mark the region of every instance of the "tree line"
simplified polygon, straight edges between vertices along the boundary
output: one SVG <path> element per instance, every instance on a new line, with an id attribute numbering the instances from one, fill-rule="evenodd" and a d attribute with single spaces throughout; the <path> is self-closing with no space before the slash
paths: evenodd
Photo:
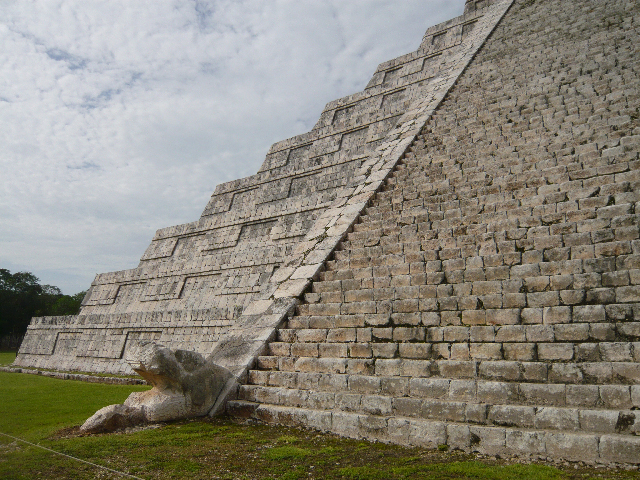
<path id="1" fill-rule="evenodd" d="M 0 269 L 0 348 L 6 348 L 13 349 L 18 347 L 26 331 L 32 317 L 45 316 L 74 315 L 78 313 L 86 291 L 80 292 L 74 295 L 64 295 L 58 287 L 50 285 L 41 285 L 39 279 L 33 274 L 29 272 L 22 272 L 12 273 L 7 269 Z"/>

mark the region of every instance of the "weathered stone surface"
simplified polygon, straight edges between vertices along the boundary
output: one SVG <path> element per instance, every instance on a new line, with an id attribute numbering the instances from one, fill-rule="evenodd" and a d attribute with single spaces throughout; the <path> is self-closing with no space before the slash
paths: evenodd
<path id="1" fill-rule="evenodd" d="M 545 437 L 547 454 L 554 458 L 561 458 L 573 461 L 594 462 L 599 459 L 598 452 L 598 437 L 594 435 L 559 433 L 555 433 L 547 432 Z"/>
<path id="2" fill-rule="evenodd" d="M 421 443 L 417 435 L 409 433 L 420 424 L 424 444 L 433 447 L 435 422 L 443 424 L 449 446 L 470 451 L 594 462 L 634 462 L 633 434 L 637 429 L 633 406 L 637 406 L 640 350 L 635 293 L 640 262 L 633 248 L 640 235 L 635 207 L 638 201 L 638 144 L 622 139 L 636 136 L 639 125 L 623 105 L 638 102 L 628 86 L 640 84 L 638 67 L 627 73 L 604 59 L 607 55 L 621 64 L 638 53 L 636 34 L 621 20 L 614 29 L 601 27 L 618 12 L 620 20 L 639 11 L 633 2 L 604 2 L 587 11 L 569 12 L 562 1 L 516 2 L 406 152 L 403 160 L 387 178 L 384 188 L 375 195 L 311 287 L 320 297 L 310 297 L 287 323 L 304 329 L 309 315 L 323 315 L 314 328 L 344 328 L 334 341 L 371 365 L 341 374 L 356 393 L 340 397 L 349 414 L 374 415 L 381 421 L 366 420 L 372 427 L 358 430 L 360 436 L 411 445 Z M 576 58 L 596 36 L 606 54 L 594 52 Z M 606 113 L 594 92 L 603 88 L 608 96 Z M 468 2 L 468 11 L 490 13 L 498 2 L 478 11 L 476 2 Z M 613 38 L 627 46 L 626 54 L 611 48 Z M 401 388 L 385 388 L 391 377 L 402 380 Z M 562 77 L 581 88 L 572 89 L 557 80 Z M 621 454 L 615 457 L 613 444 L 619 441 Z M 602 85 L 603 71 L 612 78 Z"/>
<path id="3" fill-rule="evenodd" d="M 311 133 L 275 144 L 258 175 L 218 187 L 200 222 L 160 231 L 137 270 L 99 276 L 79 318 L 35 320 L 18 361 L 81 367 L 78 345 L 92 345 L 84 357 L 90 365 L 124 370 L 118 356 L 126 356 L 137 338 L 169 339 L 171 348 L 188 344 L 247 383 L 237 390 L 241 401 L 228 403 L 231 414 L 272 422 L 308 426 L 352 437 L 434 447 L 441 442 L 468 451 L 592 462 L 638 463 L 636 435 L 640 429 L 633 409 L 640 407 L 640 296 L 640 175 L 638 101 L 640 78 L 638 29 L 633 27 L 640 5 L 629 0 L 602 0 L 585 9 L 568 8 L 562 0 L 468 0 L 464 15 L 428 30 L 418 50 L 380 65 L 365 91 L 329 103 Z M 102 346 L 83 331 L 89 317 L 93 326 L 110 323 L 121 331 Z M 112 408 L 113 422 L 123 421 L 121 411 Z"/>
<path id="4" fill-rule="evenodd" d="M 81 430 L 87 433 L 97 433 L 110 432 L 141 424 L 145 422 L 145 418 L 142 409 L 121 404 L 105 406 L 99 410 L 82 425 Z"/>
<path id="5" fill-rule="evenodd" d="M 625 436 L 603 435 L 600 440 L 600 457 L 602 461 L 616 463 L 640 463 L 640 438 Z"/>
<path id="6" fill-rule="evenodd" d="M 132 393 L 123 404 L 108 406 L 98 411 L 82 425 L 81 430 L 93 433 L 114 430 L 146 422 L 152 423 L 207 415 L 214 407 L 221 393 L 236 381 L 232 374 L 226 369 L 206 360 L 198 353 L 181 350 L 172 351 L 161 345 L 150 342 L 144 342 L 135 346 L 129 361 L 133 369 L 154 387 L 148 391 Z"/>

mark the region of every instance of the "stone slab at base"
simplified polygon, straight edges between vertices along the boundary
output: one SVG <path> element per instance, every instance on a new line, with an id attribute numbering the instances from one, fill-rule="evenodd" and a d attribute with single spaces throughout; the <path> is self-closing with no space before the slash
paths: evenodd
<path id="1" fill-rule="evenodd" d="M 260 404 L 239 400 L 228 402 L 227 414 L 240 419 L 250 419 L 266 423 L 316 429 L 323 432 L 336 434 L 350 438 L 434 449 L 441 445 L 467 452 L 505 457 L 510 456 L 529 459 L 581 462 L 587 464 L 626 465 L 640 465 L 640 438 L 627 435 L 605 435 L 498 427 L 488 427 L 394 416 L 381 416 Z"/>
<path id="2" fill-rule="evenodd" d="M 126 385 L 147 385 L 146 381 L 140 378 L 131 378 L 113 377 L 93 375 L 82 374 L 52 371 L 46 371 L 26 368 L 6 367 L 0 367 L 0 371 L 10 373 L 20 373 L 44 376 L 58 379 L 82 381 L 90 383 L 100 383 Z"/>

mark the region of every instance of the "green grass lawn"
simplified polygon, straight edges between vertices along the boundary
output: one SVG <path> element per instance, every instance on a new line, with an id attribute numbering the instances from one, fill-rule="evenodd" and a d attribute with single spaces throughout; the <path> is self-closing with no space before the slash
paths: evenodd
<path id="1" fill-rule="evenodd" d="M 6 366 L 11 364 L 15 360 L 16 354 L 15 352 L 10 352 L 0 351 L 0 366 Z"/>
<path id="2" fill-rule="evenodd" d="M 77 429 L 69 428 L 79 425 L 99 408 L 112 403 L 121 403 L 129 394 L 149 387 L 92 384 L 31 375 L 0 372 L 0 431 L 78 458 L 146 479 L 269 479 L 288 480 L 305 479 L 358 480 L 442 479 L 551 480 L 591 480 L 597 478 L 628 479 L 638 474 L 567 467 L 563 470 L 545 465 L 524 465 L 495 461 L 481 461 L 459 452 L 432 451 L 343 439 L 310 431 L 262 425 L 239 425 L 225 418 L 208 421 L 177 422 L 157 428 L 108 435 L 78 436 Z M 115 479 L 124 477 L 21 443 L 0 435 L 0 479 L 67 479 Z"/>

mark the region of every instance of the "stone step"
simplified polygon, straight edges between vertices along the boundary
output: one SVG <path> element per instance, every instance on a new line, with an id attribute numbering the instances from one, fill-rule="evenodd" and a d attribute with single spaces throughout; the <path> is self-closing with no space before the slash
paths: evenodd
<path id="1" fill-rule="evenodd" d="M 400 185 L 406 189 L 414 185 L 427 185 L 435 179 L 451 177 L 453 185 L 475 184 L 488 178 L 492 180 L 491 185 L 511 191 L 531 189 L 534 193 L 539 187 L 543 192 L 553 184 L 556 191 L 567 192 L 574 192 L 584 185 L 582 180 L 601 175 L 599 183 L 607 189 L 614 184 L 606 179 L 606 174 L 627 172 L 639 169 L 634 152 L 616 159 L 616 164 L 611 163 L 611 158 L 599 158 L 588 161 L 570 161 L 565 165 L 557 165 L 540 162 L 533 177 L 531 169 L 521 169 L 528 164 L 521 159 L 515 164 L 520 172 L 512 172 L 509 165 L 486 162 L 481 166 L 476 162 L 465 161 L 454 164 L 459 159 L 453 150 L 447 157 L 437 157 L 427 149 L 417 155 L 408 157 L 406 166 L 395 171 L 387 183 L 391 185 Z M 569 164 L 573 170 L 568 172 Z M 622 187 L 618 183 L 617 190 Z"/>
<path id="2" fill-rule="evenodd" d="M 429 232 L 447 237 L 452 235 L 444 229 L 454 226 L 467 229 L 478 234 L 507 231 L 511 235 L 517 235 L 514 239 L 555 235 L 563 235 L 558 239 L 570 241 L 578 236 L 576 232 L 585 234 L 589 241 L 589 232 L 594 232 L 594 243 L 611 242 L 615 238 L 632 240 L 637 238 L 637 228 L 638 218 L 631 203 L 627 203 L 591 209 L 573 205 L 560 212 L 546 212 L 544 208 L 519 205 L 507 199 L 503 201 L 494 201 L 480 209 L 476 204 L 450 206 L 452 202 L 405 201 L 405 209 L 361 216 L 360 223 L 354 225 L 354 231 L 349 233 L 344 244 L 346 249 L 358 241 L 377 239 L 384 243 L 386 237 L 401 233 L 406 234 L 413 232 Z M 608 239 L 596 228 L 588 228 L 592 225 L 611 228 Z M 483 241 L 478 235 L 477 240 Z"/>
<path id="3" fill-rule="evenodd" d="M 632 210 L 634 204 L 640 200 L 640 195 L 631 183 L 604 183 L 591 187 L 585 186 L 582 181 L 567 181 L 557 184 L 547 184 L 544 174 L 534 179 L 524 178 L 513 175 L 503 175 L 499 172 L 495 172 L 496 178 L 483 172 L 472 174 L 485 178 L 481 189 L 474 183 L 472 178 L 459 177 L 445 181 L 446 175 L 420 174 L 415 171 L 406 170 L 387 180 L 388 189 L 375 198 L 364 214 L 368 215 L 389 211 L 387 207 L 392 206 L 397 211 L 423 203 L 430 205 L 439 210 L 450 209 L 452 200 L 459 209 L 463 205 L 482 204 L 487 212 L 498 202 L 508 202 L 516 207 L 537 206 L 560 202 L 574 202 L 576 210 L 598 210 L 603 207 L 602 213 L 623 210 Z M 631 162 L 626 166 L 638 170 L 638 162 Z M 413 178 L 423 178 L 422 183 L 414 183 Z M 443 190 L 439 188 L 440 184 L 447 187 Z M 490 183 L 491 187 L 484 187 Z M 616 163 L 615 168 L 620 168 Z"/>
<path id="4" fill-rule="evenodd" d="M 357 238 L 363 233 L 373 232 L 380 229 L 382 225 L 382 221 L 373 219 L 366 214 L 360 217 L 359 223 L 355 223 L 353 226 L 353 231 L 348 234 L 349 239 L 353 238 Z"/>
<path id="5" fill-rule="evenodd" d="M 436 271 L 439 267 L 430 268 L 428 261 L 426 270 L 423 262 L 408 262 L 369 267 L 357 268 L 359 277 L 326 284 L 320 282 L 314 283 L 314 292 L 347 292 L 351 290 L 371 290 L 365 293 L 377 300 L 398 300 L 421 299 L 420 311 L 464 311 L 500 309 L 528 309 L 524 314 L 535 314 L 522 319 L 522 323 L 542 323 L 535 318 L 548 308 L 549 324 L 566 323 L 573 321 L 582 322 L 585 312 L 592 311 L 597 315 L 594 321 L 602 321 L 605 314 L 608 321 L 631 321 L 635 318 L 640 319 L 640 285 L 612 286 L 601 286 L 618 274 L 623 275 L 627 272 L 621 269 L 615 274 L 572 274 L 562 270 L 569 262 L 533 265 L 528 270 L 534 270 L 544 274 L 521 279 L 514 266 L 511 279 L 507 279 L 509 267 L 474 268 L 455 270 Z M 468 325 L 486 323 L 462 318 L 462 323 Z M 344 297 L 344 302 L 361 301 L 353 297 Z M 457 320 L 449 324 L 460 325 L 460 314 Z M 464 284 L 462 278 L 473 279 Z M 518 268 L 519 273 L 529 268 Z M 401 312 L 394 304 L 394 311 Z M 548 271 L 540 272 L 540 267 Z"/>
<path id="6" fill-rule="evenodd" d="M 360 359 L 390 359 L 397 358 L 426 361 L 439 360 L 489 362 L 493 361 L 518 362 L 556 362 L 559 366 L 575 363 L 595 364 L 604 363 L 615 365 L 623 364 L 630 365 L 637 364 L 638 368 L 633 369 L 626 367 L 625 375 L 634 380 L 640 380 L 640 363 L 636 363 L 639 346 L 636 342 L 591 342 L 587 343 L 553 342 L 505 343 L 499 342 L 476 343 L 452 342 L 401 342 L 385 341 L 372 343 L 363 338 L 367 334 L 366 329 L 344 328 L 332 328 L 328 329 L 306 329 L 304 342 L 272 342 L 269 352 L 273 355 L 298 357 Z M 398 340 L 402 337 L 412 341 L 419 338 L 424 338 L 424 332 L 418 327 L 397 327 L 381 335 Z M 319 339 L 325 336 L 329 340 L 325 342 Z"/>
<path id="7" fill-rule="evenodd" d="M 347 437 L 435 449 L 442 445 L 447 445 L 451 448 L 491 455 L 510 456 L 514 455 L 526 458 L 542 459 L 551 458 L 590 463 L 621 463 L 640 464 L 640 439 L 630 435 L 585 433 L 517 428 L 513 427 L 469 425 L 462 423 L 394 416 L 362 414 L 349 412 L 290 407 L 236 400 L 228 403 L 227 410 L 230 415 L 246 419 L 250 418 L 268 423 L 310 428 Z"/>
<path id="8" fill-rule="evenodd" d="M 300 343 L 349 343 L 369 344 L 369 353 L 358 357 L 370 357 L 372 349 L 389 349 L 388 344 L 396 344 L 391 356 L 399 355 L 406 358 L 486 359 L 529 360 L 536 358 L 540 360 L 589 361 L 640 361 L 640 322 L 611 322 L 510 325 L 462 326 L 450 326 L 444 327 L 426 326 L 429 311 L 421 314 L 372 314 L 298 315 L 291 318 L 286 328 L 279 329 L 277 342 Z M 335 293 L 309 294 L 309 296 L 335 295 Z M 414 354 L 409 354 L 410 350 L 418 348 Z"/>
<path id="9" fill-rule="evenodd" d="M 522 175 L 505 173 L 503 169 L 491 169 L 481 170 L 470 168 L 455 169 L 450 167 L 448 172 L 430 164 L 426 169 L 415 167 L 398 172 L 387 180 L 387 186 L 396 188 L 386 190 L 386 194 L 373 202 L 372 207 L 380 206 L 400 197 L 409 200 L 443 194 L 466 201 L 477 198 L 481 201 L 494 199 L 499 196 L 516 200 L 519 205 L 538 204 L 541 199 L 536 197 L 544 196 L 548 201 L 556 199 L 560 201 L 569 200 L 580 200 L 589 196 L 593 198 L 603 198 L 612 193 L 612 202 L 623 203 L 627 200 L 636 201 L 637 197 L 628 184 L 615 183 L 602 177 L 597 188 L 589 190 L 590 195 L 586 195 L 586 183 L 581 180 L 573 179 L 569 176 L 553 181 L 548 181 L 544 169 L 535 180 Z M 613 168 L 628 172 L 626 176 L 630 179 L 634 177 L 633 172 L 638 168 L 636 162 L 624 162 L 620 164 L 610 165 L 605 162 L 593 167 L 602 169 Z M 585 202 L 589 205 L 600 205 L 600 202 Z M 438 188 L 440 182 L 447 190 Z"/>
<path id="10" fill-rule="evenodd" d="M 325 263 L 325 269 L 330 271 L 335 270 L 345 270 L 349 268 L 348 262 L 332 260 L 327 260 Z"/>
<path id="11" fill-rule="evenodd" d="M 499 255 L 500 259 L 486 259 L 486 263 L 495 262 L 495 266 L 482 267 L 482 259 L 474 261 L 469 258 L 465 263 L 464 259 L 438 261 L 429 261 L 427 255 L 420 252 L 383 255 L 363 261 L 357 258 L 346 261 L 351 267 L 342 267 L 325 273 L 324 280 L 314 281 L 312 293 L 335 292 L 346 292 L 352 290 L 363 290 L 374 299 L 385 300 L 402 300 L 410 298 L 436 299 L 446 304 L 433 305 L 431 310 L 476 310 L 480 309 L 526 307 L 532 308 L 555 307 L 550 313 L 571 315 L 571 309 L 578 309 L 578 322 L 584 311 L 591 309 L 597 314 L 608 312 L 609 320 L 630 320 L 640 314 L 640 269 L 629 269 L 621 268 L 615 271 L 581 273 L 594 268 L 603 267 L 605 262 L 587 262 L 584 267 L 573 261 L 540 262 L 513 266 L 503 265 L 507 255 Z M 640 262 L 640 256 L 629 256 L 621 261 Z M 389 292 L 382 290 L 390 287 L 414 287 Z M 359 301 L 353 297 L 345 297 L 342 302 Z M 563 319 L 559 317 L 554 323 L 563 323 Z M 426 304 L 421 310 L 429 310 Z M 564 323 L 572 321 L 569 316 Z M 601 307 L 591 306 L 595 302 Z M 514 253 L 514 258 L 521 255 Z"/>
<path id="12" fill-rule="evenodd" d="M 537 238 L 539 244 L 541 238 L 549 238 L 548 242 L 565 243 L 569 247 L 574 238 L 585 237 L 576 234 L 576 223 L 579 222 L 581 233 L 587 232 L 586 236 L 589 243 L 616 243 L 615 237 L 631 240 L 638 237 L 635 225 L 628 226 L 620 225 L 629 220 L 632 213 L 619 215 L 611 220 L 603 218 L 605 213 L 597 209 L 587 210 L 577 208 L 561 214 L 515 205 L 511 202 L 495 203 L 493 211 L 484 207 L 482 212 L 475 206 L 463 208 L 439 210 L 428 205 L 416 203 L 406 210 L 388 213 L 389 217 L 394 214 L 404 217 L 404 227 L 398 224 L 379 227 L 378 222 L 368 228 L 363 222 L 357 231 L 346 238 L 350 242 L 375 238 L 382 242 L 386 237 L 410 231 L 431 232 L 434 237 L 446 238 L 450 241 L 455 241 L 448 229 L 455 228 L 462 233 L 465 229 L 482 230 L 489 233 L 496 232 L 501 235 L 506 231 L 511 235 L 517 235 L 518 243 L 522 243 L 527 236 Z M 556 235 L 542 235 L 532 228 L 543 228 L 547 222 L 553 222 L 551 231 L 560 232 Z M 465 238 L 466 244 L 484 242 L 481 236 Z M 598 233 L 599 227 L 611 229 L 605 234 Z M 595 232 L 593 240 L 588 239 L 590 231 Z M 608 235 L 609 239 L 603 241 L 602 235 Z M 522 222 L 519 218 L 527 218 L 527 223 Z"/>
<path id="13" fill-rule="evenodd" d="M 481 396 L 486 396 L 486 401 L 477 402 L 467 399 L 429 399 L 364 393 L 316 391 L 272 386 L 245 385 L 240 388 L 239 399 L 259 403 L 292 407 L 309 407 L 324 410 L 350 412 L 371 415 L 386 415 L 400 417 L 447 421 L 478 425 L 511 427 L 593 433 L 636 435 L 640 434 L 640 413 L 627 409 L 571 407 L 558 407 L 523 405 L 510 402 L 505 404 L 500 401 L 504 394 L 497 389 L 489 389 L 485 392 L 477 392 Z"/>
<path id="14" fill-rule="evenodd" d="M 631 271 L 622 269 L 608 273 L 570 273 L 571 262 L 550 262 L 512 267 L 507 266 L 436 271 L 440 266 L 430 267 L 431 262 L 403 263 L 388 254 L 386 264 L 373 266 L 356 261 L 352 262 L 356 268 L 352 278 L 341 280 L 328 280 L 313 282 L 312 293 L 334 293 L 338 294 L 310 298 L 316 301 L 300 305 L 297 311 L 299 315 L 332 315 L 356 313 L 425 313 L 432 323 L 434 313 L 440 316 L 444 325 L 472 325 L 555 324 L 613 322 L 640 320 L 640 284 L 613 286 L 618 279 L 628 279 Z M 539 275 L 526 277 L 524 271 L 535 271 Z M 633 270 L 634 282 L 637 281 L 638 270 Z M 371 305 L 349 305 L 371 301 Z M 335 303 L 341 303 L 346 308 L 340 309 Z"/>
<path id="15" fill-rule="evenodd" d="M 346 374 L 427 378 L 468 379 L 477 379 L 494 381 L 548 383 L 566 383 L 587 385 L 598 384 L 608 384 L 627 385 L 638 384 L 640 364 L 636 362 L 584 362 L 580 363 L 564 362 L 535 362 L 476 360 L 424 360 L 400 358 L 347 358 L 325 357 L 295 357 L 283 355 L 265 355 L 257 358 L 257 368 L 263 370 L 279 370 L 283 372 L 297 372 L 323 374 Z"/>
<path id="16" fill-rule="evenodd" d="M 342 270 L 338 271 L 332 270 L 327 270 L 323 272 L 320 281 L 324 281 L 349 280 L 355 278 L 360 278 L 362 275 L 368 273 L 365 271 L 370 269 L 349 269 L 347 270 Z"/>
<path id="17" fill-rule="evenodd" d="M 640 385 L 615 385 L 609 384 L 587 385 L 560 383 L 535 383 L 471 379 L 428 378 L 308 373 L 253 370 L 249 372 L 248 385 L 340 393 L 359 394 L 388 395 L 399 397 L 408 397 L 433 400 L 459 401 L 486 404 L 514 405 L 540 407 L 576 407 L 592 409 L 613 409 L 634 410 L 640 408 Z"/>
<path id="18" fill-rule="evenodd" d="M 529 217 L 536 227 L 521 226 L 516 217 L 505 214 L 490 214 L 493 221 L 483 221 L 482 216 L 471 211 L 462 215 L 476 217 L 474 222 L 466 225 L 455 218 L 448 219 L 434 218 L 435 214 L 428 214 L 429 221 L 411 219 L 427 215 L 420 209 L 407 214 L 407 225 L 359 232 L 348 237 L 335 258 L 339 265 L 350 266 L 346 261 L 352 258 L 372 257 L 374 265 L 378 256 L 396 253 L 422 253 L 427 260 L 449 260 L 455 258 L 479 257 L 484 258 L 499 254 L 514 253 L 521 249 L 520 255 L 511 259 L 506 265 L 531 264 L 572 260 L 572 273 L 605 273 L 613 271 L 610 267 L 593 271 L 590 266 L 599 263 L 611 262 L 613 257 L 620 257 L 622 270 L 637 270 L 638 254 L 637 247 L 638 225 L 624 226 L 629 221 L 640 222 L 640 217 L 624 216 L 613 220 L 621 226 L 610 228 L 609 222 L 601 219 L 583 220 L 574 217 L 556 221 L 552 226 L 539 226 L 542 222 L 554 220 L 548 216 Z M 442 258 L 440 250 L 458 248 L 458 251 L 441 252 L 448 256 Z M 488 241 L 496 244 L 491 250 L 485 245 Z M 600 227 L 609 227 L 608 233 L 599 232 Z M 580 222 L 581 232 L 576 232 L 576 220 Z M 451 229 L 456 229 L 454 238 Z M 465 268 L 463 263 L 458 268 Z"/>
<path id="19" fill-rule="evenodd" d="M 548 249 L 549 245 L 541 246 L 541 239 L 560 242 L 562 246 L 580 246 L 589 244 L 612 243 L 637 240 L 639 219 L 632 202 L 619 205 L 606 205 L 600 208 L 586 208 L 582 205 L 576 205 L 559 212 L 547 212 L 544 207 L 520 206 L 508 200 L 485 205 L 481 209 L 475 204 L 451 207 L 450 203 L 407 202 L 409 208 L 362 216 L 343 244 L 342 249 L 347 250 L 353 247 L 390 244 L 397 244 L 399 238 L 386 238 L 398 235 L 414 235 L 416 243 L 428 239 L 440 238 L 455 242 L 447 228 L 457 227 L 457 232 L 464 233 L 465 244 L 482 243 L 486 241 L 484 235 L 488 233 L 499 239 L 507 233 L 509 237 L 504 239 L 522 243 L 526 238 L 532 242 L 527 249 Z M 601 231 L 605 227 L 610 230 L 606 235 Z M 616 255 L 625 255 L 624 251 Z"/>

